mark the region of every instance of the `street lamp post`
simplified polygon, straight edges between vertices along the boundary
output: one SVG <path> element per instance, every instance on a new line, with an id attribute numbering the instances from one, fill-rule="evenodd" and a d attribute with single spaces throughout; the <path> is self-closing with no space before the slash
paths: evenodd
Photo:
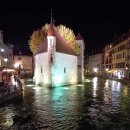
<path id="1" fill-rule="evenodd" d="M 9 58 L 4 58 L 4 62 L 7 63 L 5 65 L 6 69 L 5 73 L 6 77 L 5 75 L 6 79 L 6 82 L 8 80 L 7 77 L 8 79 L 7 72 L 7 67 L 8 63 L 7 65 L 8 59 Z"/>

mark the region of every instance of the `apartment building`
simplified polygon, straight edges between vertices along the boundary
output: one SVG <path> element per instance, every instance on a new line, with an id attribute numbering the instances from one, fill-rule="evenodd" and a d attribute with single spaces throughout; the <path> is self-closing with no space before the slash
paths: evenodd
<path id="1" fill-rule="evenodd" d="M 113 46 L 112 51 L 112 67 L 113 73 L 112 71 L 113 76 L 120 78 L 130 78 L 130 37 L 128 37 L 128 38 L 124 40 Z"/>

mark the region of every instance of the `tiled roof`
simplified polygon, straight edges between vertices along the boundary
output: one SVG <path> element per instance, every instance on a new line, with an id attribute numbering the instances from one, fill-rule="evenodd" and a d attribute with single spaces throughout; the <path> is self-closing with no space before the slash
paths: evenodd
<path id="1" fill-rule="evenodd" d="M 76 35 L 76 40 L 83 40 L 83 38 L 79 32 L 77 36 Z"/>
<path id="2" fill-rule="evenodd" d="M 48 29 L 48 36 L 55 36 L 54 31 L 53 24 L 50 24 L 50 25 Z"/>
<path id="3" fill-rule="evenodd" d="M 65 41 L 61 36 L 57 30 L 54 25 L 51 24 L 48 31 L 48 36 L 55 36 L 56 38 L 56 52 L 58 52 L 72 55 L 76 55 L 76 54 L 73 50 Z M 39 49 L 36 54 L 38 53 L 47 52 L 48 45 L 47 44 L 47 37 L 41 45 L 40 45 Z"/>

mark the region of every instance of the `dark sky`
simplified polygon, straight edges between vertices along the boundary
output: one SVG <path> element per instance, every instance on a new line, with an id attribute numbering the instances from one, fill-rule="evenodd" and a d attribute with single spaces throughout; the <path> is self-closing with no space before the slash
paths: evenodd
<path id="1" fill-rule="evenodd" d="M 55 25 L 63 24 L 71 28 L 74 32 L 76 35 L 79 31 L 80 32 L 84 39 L 86 44 L 86 52 L 91 50 L 94 49 L 101 49 L 106 44 L 112 41 L 113 37 L 116 35 L 120 35 L 124 33 L 129 32 L 128 31 L 130 27 L 130 13 L 129 4 L 124 1 L 122 2 L 116 1 L 118 2 L 96 1 L 98 2 L 93 1 L 89 2 L 86 3 L 81 0 L 76 2 L 77 1 L 64 1 L 56 2 L 56 0 L 52 2 L 50 1 L 47 2 L 43 1 L 42 2 L 38 1 L 31 1 L 27 2 L 21 1 L 23 2 L 17 1 L 17 2 L 12 0 L 11 2 L 6 2 L 6 1 L 1 4 L 2 6 L 0 9 L 0 29 L 3 30 L 4 36 L 4 41 L 7 41 L 15 45 L 15 50 L 19 49 L 25 52 L 28 52 L 28 43 L 29 37 L 35 29 L 36 30 L 42 27 L 45 23 L 49 23 L 50 21 L 50 10 L 53 9 L 53 16 L 55 20 L 56 20 Z"/>

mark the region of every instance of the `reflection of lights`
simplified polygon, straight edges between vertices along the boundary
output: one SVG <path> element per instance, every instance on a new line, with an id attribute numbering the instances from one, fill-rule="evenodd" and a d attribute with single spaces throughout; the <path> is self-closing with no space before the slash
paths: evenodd
<path id="1" fill-rule="evenodd" d="M 55 87 L 57 88 L 53 90 L 52 93 L 52 98 L 53 100 L 57 100 L 61 99 L 61 95 L 62 97 L 64 93 L 63 87 Z"/>
<path id="2" fill-rule="evenodd" d="M 106 88 L 108 88 L 109 84 L 109 80 L 106 80 L 105 85 Z"/>
<path id="3" fill-rule="evenodd" d="M 128 67 L 126 67 L 126 70 L 128 70 Z"/>
<path id="4" fill-rule="evenodd" d="M 62 88 L 68 90 L 70 88 L 66 87 L 64 87 Z"/>
<path id="5" fill-rule="evenodd" d="M 95 77 L 93 79 L 93 96 L 96 97 L 97 96 L 96 92 L 97 88 L 97 83 L 98 79 L 99 78 Z"/>
<path id="6" fill-rule="evenodd" d="M 79 84 L 76 86 L 85 86 L 83 84 Z"/>
<path id="7" fill-rule="evenodd" d="M 90 82 L 92 81 L 88 79 L 84 79 L 84 82 Z"/>
<path id="8" fill-rule="evenodd" d="M 35 86 L 32 84 L 29 84 L 25 86 L 30 87 Z"/>
<path id="9" fill-rule="evenodd" d="M 5 113 L 2 118 L 3 118 L 0 123 L 1 126 L 5 127 L 9 127 L 13 125 L 14 121 L 13 120 L 13 115 L 15 115 L 11 112 L 7 113 Z"/>
<path id="10" fill-rule="evenodd" d="M 27 81 L 33 81 L 33 79 L 27 79 Z"/>
<path id="11" fill-rule="evenodd" d="M 39 90 L 40 90 L 40 87 L 35 87 L 32 89 Z"/>
<path id="12" fill-rule="evenodd" d="M 39 91 L 43 88 L 39 87 L 35 87 L 33 88 L 38 95 L 41 91 Z"/>
<path id="13" fill-rule="evenodd" d="M 121 79 L 121 75 L 119 71 L 117 74 L 117 75 L 119 79 Z"/>
<path id="14" fill-rule="evenodd" d="M 123 90 L 125 96 L 128 96 L 128 89 L 126 85 L 124 88 L 124 92 Z"/>
<path id="15" fill-rule="evenodd" d="M 95 73 L 96 72 L 99 70 L 96 68 L 93 69 Z"/>
<path id="16" fill-rule="evenodd" d="M 113 81 L 112 84 L 112 91 L 116 91 L 120 92 L 121 87 L 121 83 L 116 81 Z"/>

